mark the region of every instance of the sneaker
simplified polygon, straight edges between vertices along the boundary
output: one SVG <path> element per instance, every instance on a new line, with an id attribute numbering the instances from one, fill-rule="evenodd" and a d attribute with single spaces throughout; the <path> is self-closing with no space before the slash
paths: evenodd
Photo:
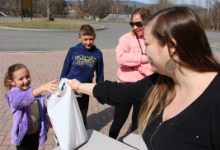
<path id="1" fill-rule="evenodd" d="M 59 146 L 59 142 L 55 134 L 54 139 L 55 141 L 57 146 Z"/>

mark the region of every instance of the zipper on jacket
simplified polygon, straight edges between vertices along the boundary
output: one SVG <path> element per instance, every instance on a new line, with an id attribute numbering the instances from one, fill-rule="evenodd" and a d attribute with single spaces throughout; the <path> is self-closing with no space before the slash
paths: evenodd
<path id="1" fill-rule="evenodd" d="M 153 137 L 159 129 L 159 127 L 163 124 L 163 120 L 158 126 L 156 130 L 151 137 L 150 141 L 151 143 L 152 150 L 154 150 L 152 142 L 152 139 Z"/>

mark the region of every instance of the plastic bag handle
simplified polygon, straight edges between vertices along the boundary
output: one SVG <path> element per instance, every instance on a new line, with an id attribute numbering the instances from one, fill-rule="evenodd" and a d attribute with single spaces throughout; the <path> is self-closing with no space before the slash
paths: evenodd
<path id="1" fill-rule="evenodd" d="M 63 77 L 60 81 L 60 82 L 58 87 L 61 92 L 61 89 L 63 85 L 67 80 L 68 82 L 68 79 L 64 78 Z"/>
<path id="2" fill-rule="evenodd" d="M 61 97 L 57 97 L 57 94 L 58 96 L 61 92 L 61 89 L 63 85 L 67 80 L 68 82 L 68 79 L 64 78 L 63 77 L 60 81 L 58 86 L 58 90 L 54 92 L 56 93 L 54 94 L 52 94 L 49 101 L 48 100 L 47 105 L 48 109 L 52 109 L 61 99 Z M 63 91 L 63 93 L 65 93 L 67 89 L 67 85 L 65 85 Z M 51 100 L 52 99 L 54 100 Z"/>

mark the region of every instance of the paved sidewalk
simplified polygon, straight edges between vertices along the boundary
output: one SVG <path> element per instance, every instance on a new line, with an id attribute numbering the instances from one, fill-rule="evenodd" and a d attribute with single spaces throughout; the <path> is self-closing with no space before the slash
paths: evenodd
<path id="1" fill-rule="evenodd" d="M 13 121 L 13 117 L 4 95 L 5 90 L 3 85 L 4 77 L 6 71 L 9 66 L 15 63 L 22 63 L 26 65 L 29 69 L 31 74 L 32 81 L 31 86 L 33 87 L 37 87 L 45 83 L 55 79 L 59 79 L 61 72 L 64 60 L 68 50 L 63 50 L 61 51 L 48 52 L 40 53 L 0 53 L 0 99 L 0 150 L 15 150 L 16 148 L 11 143 L 11 132 Z M 113 117 L 114 107 L 107 105 L 102 105 L 97 102 L 95 98 L 91 98 L 90 102 L 87 121 L 88 129 L 94 129 L 104 134 L 108 135 L 109 129 L 112 123 Z M 104 68 L 105 80 L 117 81 L 116 73 L 119 66 L 116 61 L 115 53 L 114 49 L 102 49 L 104 60 Z M 43 148 L 43 150 L 50 150 L 56 146 L 54 140 L 54 134 L 53 129 L 50 128 L 48 135 L 48 139 Z M 125 135 L 129 130 L 131 122 L 131 114 L 122 129 L 120 133 L 119 138 Z M 48 92 L 43 94 L 49 94 Z"/>
<path id="2" fill-rule="evenodd" d="M 37 87 L 45 83 L 55 79 L 59 79 L 64 59 L 67 53 L 67 50 L 58 51 L 41 53 L 0 53 L 0 88 L 0 150 L 15 150 L 16 148 L 11 143 L 11 131 L 13 122 L 12 121 L 13 117 L 4 95 L 5 90 L 3 85 L 4 75 L 6 71 L 9 66 L 15 63 L 22 63 L 26 65 L 29 69 L 31 74 L 32 82 L 32 87 Z M 104 134 L 108 135 L 109 129 L 112 122 L 113 118 L 114 107 L 107 105 L 102 105 L 97 102 L 94 98 L 91 98 L 89 108 L 87 121 L 88 129 L 94 129 Z M 104 60 L 104 64 L 105 80 L 117 81 L 116 73 L 119 66 L 116 61 L 115 53 L 114 49 L 101 49 L 103 53 Z M 51 150 L 52 148 L 56 147 L 53 137 L 54 137 L 54 131 L 50 128 L 48 135 L 48 139 L 43 148 L 43 150 Z M 129 133 L 130 129 L 131 119 L 131 110 L 129 117 L 126 122 L 121 131 L 119 136 L 119 140 L 120 140 Z M 219 62 L 220 60 L 220 52 L 213 52 Z M 47 92 L 43 94 L 48 94 Z M 42 150 L 40 147 L 39 150 Z"/>

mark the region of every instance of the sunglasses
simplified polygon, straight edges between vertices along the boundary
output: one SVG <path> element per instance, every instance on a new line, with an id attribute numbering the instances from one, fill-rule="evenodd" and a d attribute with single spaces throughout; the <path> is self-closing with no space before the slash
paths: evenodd
<path id="1" fill-rule="evenodd" d="M 142 27 L 143 25 L 143 23 L 141 22 L 129 22 L 130 26 L 133 27 L 136 25 L 138 27 Z"/>

